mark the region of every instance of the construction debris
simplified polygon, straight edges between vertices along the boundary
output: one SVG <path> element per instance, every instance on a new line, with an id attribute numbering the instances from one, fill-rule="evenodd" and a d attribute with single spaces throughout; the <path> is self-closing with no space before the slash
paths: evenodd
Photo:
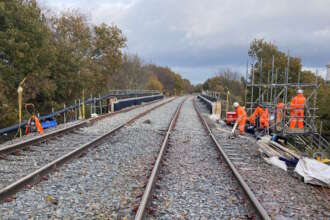
<path id="1" fill-rule="evenodd" d="M 305 183 L 330 187 L 330 166 L 314 159 L 303 157 L 299 155 L 295 152 L 286 148 L 280 144 L 276 142 L 271 140 L 270 136 L 265 136 L 260 139 L 257 143 L 259 147 L 259 151 L 264 155 L 263 159 L 268 163 L 275 166 L 280 168 L 286 171 L 288 167 L 293 167 L 295 172 L 303 178 Z"/>
<path id="2" fill-rule="evenodd" d="M 95 118 L 99 116 L 97 115 L 99 114 L 93 113 L 91 114 L 91 118 Z"/>
<path id="3" fill-rule="evenodd" d="M 304 182 L 316 185 L 318 185 L 330 187 L 330 166 L 314 159 L 304 157 L 300 159 L 294 171 L 304 178 Z"/>
<path id="4" fill-rule="evenodd" d="M 275 157 L 265 158 L 267 157 L 262 158 L 268 163 L 272 165 L 274 165 L 286 171 L 287 171 L 287 166 L 285 162 L 281 160 L 277 157 L 273 156 Z"/>
<path id="5" fill-rule="evenodd" d="M 220 120 L 220 116 L 217 114 L 212 114 L 209 116 L 211 120 L 217 121 Z"/>

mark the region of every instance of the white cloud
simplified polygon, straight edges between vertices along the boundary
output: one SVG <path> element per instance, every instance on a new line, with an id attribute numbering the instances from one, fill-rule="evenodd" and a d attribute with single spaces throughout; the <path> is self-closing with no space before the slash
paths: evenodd
<path id="1" fill-rule="evenodd" d="M 92 2 L 85 0 L 39 0 L 40 3 L 56 10 L 64 10 L 68 8 L 77 8 L 88 15 L 93 23 L 99 23 L 104 22 L 110 24 L 115 23 L 121 28 L 128 38 L 128 51 L 139 54 L 145 60 L 172 67 L 178 70 L 201 70 L 210 71 L 220 66 L 245 66 L 249 44 L 254 38 L 264 38 L 275 43 L 284 51 L 290 50 L 292 54 L 301 57 L 304 65 L 315 68 L 323 68 L 330 59 L 330 28 L 329 24 L 330 18 L 330 0 L 322 0 L 305 1 L 301 0 L 243 0 L 209 0 L 205 1 L 195 0 L 168 0 L 164 1 L 154 0 L 96 0 Z M 205 80 L 206 76 L 200 74 L 198 80 Z"/>

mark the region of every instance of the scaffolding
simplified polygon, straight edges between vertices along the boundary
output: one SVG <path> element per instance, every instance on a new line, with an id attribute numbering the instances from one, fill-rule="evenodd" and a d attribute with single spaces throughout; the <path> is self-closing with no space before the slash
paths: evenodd
<path id="1" fill-rule="evenodd" d="M 263 72 L 262 66 L 263 61 L 259 59 L 259 75 L 256 83 L 255 63 L 252 64 L 250 71 L 247 63 L 245 90 L 245 107 L 249 115 L 251 115 L 256 107 L 259 104 L 268 109 L 270 117 L 269 129 L 265 132 L 271 132 L 284 137 L 291 137 L 302 142 L 305 145 L 312 148 L 325 148 L 329 149 L 329 144 L 326 139 L 323 138 L 318 131 L 316 123 L 317 117 L 316 112 L 317 92 L 319 88 L 318 75 L 316 71 L 314 83 L 301 83 L 301 72 L 298 73 L 298 82 L 289 82 L 289 76 L 290 56 L 288 56 L 287 65 L 284 72 L 282 72 L 284 78 L 281 83 L 278 77 L 280 73 L 279 69 L 274 67 L 274 55 L 273 57 L 271 70 L 266 71 L 267 75 L 267 79 L 262 80 Z M 299 89 L 305 90 L 304 95 L 306 99 L 304 106 L 303 128 L 289 128 L 290 121 L 299 118 L 290 114 L 294 109 L 290 108 L 291 97 L 287 95 L 294 92 Z M 279 102 L 283 103 L 284 107 L 280 109 L 276 108 Z M 279 112 L 281 116 L 279 121 L 277 115 Z"/>

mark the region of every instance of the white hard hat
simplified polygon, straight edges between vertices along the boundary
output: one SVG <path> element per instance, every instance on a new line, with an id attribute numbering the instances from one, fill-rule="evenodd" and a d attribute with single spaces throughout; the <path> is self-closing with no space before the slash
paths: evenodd
<path id="1" fill-rule="evenodd" d="M 235 108 L 239 106 L 239 103 L 238 102 L 234 102 L 233 105 Z"/>
<path id="2" fill-rule="evenodd" d="M 299 94 L 303 94 L 303 90 L 302 89 L 298 89 L 297 92 Z"/>

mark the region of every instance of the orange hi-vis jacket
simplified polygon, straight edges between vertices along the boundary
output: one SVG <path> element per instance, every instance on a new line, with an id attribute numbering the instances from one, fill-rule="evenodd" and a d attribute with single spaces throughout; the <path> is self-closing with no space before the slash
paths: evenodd
<path id="1" fill-rule="evenodd" d="M 303 94 L 297 94 L 291 101 L 290 106 L 290 110 L 294 109 L 299 110 L 304 110 L 305 101 L 306 99 Z"/>
<path id="2" fill-rule="evenodd" d="M 247 118 L 247 114 L 244 108 L 239 105 L 235 110 L 235 111 L 237 115 L 237 121 L 239 124 L 239 129 L 241 134 L 244 133 L 245 129 L 245 126 Z"/>
<path id="3" fill-rule="evenodd" d="M 264 111 L 263 108 L 262 108 L 259 106 L 258 106 L 253 113 L 248 119 L 249 120 L 251 124 L 255 126 L 256 124 L 256 119 L 259 115 L 260 118 L 261 116 L 262 115 Z"/>
<path id="4" fill-rule="evenodd" d="M 279 123 L 281 121 L 282 117 L 283 110 L 285 105 L 284 104 L 283 102 L 279 102 L 276 106 L 276 112 L 277 110 L 276 118 L 276 122 Z"/>
<path id="5" fill-rule="evenodd" d="M 265 109 L 261 115 L 260 118 L 260 128 L 268 128 L 269 126 L 269 113 L 268 108 L 265 108 Z"/>
<path id="6" fill-rule="evenodd" d="M 35 125 L 39 133 L 42 134 L 44 133 L 42 126 L 38 118 L 39 117 L 37 117 L 33 115 L 29 120 L 26 127 L 25 132 L 26 135 L 29 134 L 31 123 L 33 120 L 35 123 Z"/>
<path id="7" fill-rule="evenodd" d="M 298 94 L 291 100 L 290 107 L 290 117 L 291 115 L 290 122 L 290 128 L 295 128 L 298 120 L 298 128 L 303 128 L 303 123 L 304 109 L 306 98 L 302 95 L 304 94 Z"/>

